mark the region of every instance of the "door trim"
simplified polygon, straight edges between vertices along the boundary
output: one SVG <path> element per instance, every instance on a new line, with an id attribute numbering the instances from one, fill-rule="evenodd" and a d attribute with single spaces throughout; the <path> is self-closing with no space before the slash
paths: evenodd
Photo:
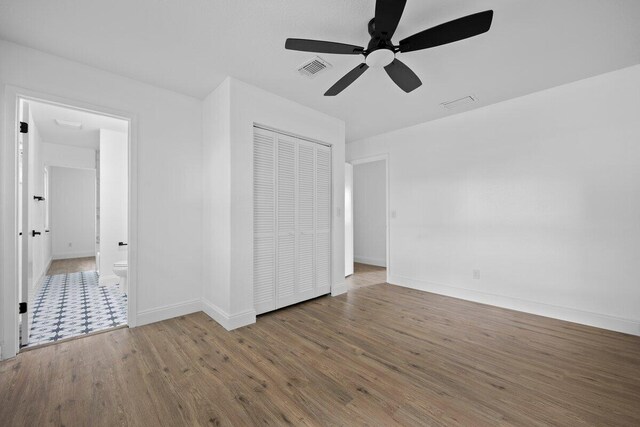
<path id="1" fill-rule="evenodd" d="M 128 324 L 131 328 L 137 325 L 137 285 L 139 276 L 138 267 L 138 150 L 137 138 L 138 120 L 136 114 L 53 95 L 11 85 L 4 85 L 5 102 L 1 106 L 4 110 L 4 137 L 0 143 L 0 177 L 2 181 L 0 188 L 0 241 L 0 296 L 2 317 L 0 323 L 2 327 L 0 338 L 0 360 L 13 357 L 19 352 L 18 319 L 18 260 L 17 256 L 18 244 L 17 199 L 18 184 L 17 179 L 17 160 L 18 129 L 17 124 L 20 100 L 34 101 L 51 104 L 112 117 L 128 121 L 128 170 L 129 202 L 128 219 L 129 234 L 128 259 Z"/>

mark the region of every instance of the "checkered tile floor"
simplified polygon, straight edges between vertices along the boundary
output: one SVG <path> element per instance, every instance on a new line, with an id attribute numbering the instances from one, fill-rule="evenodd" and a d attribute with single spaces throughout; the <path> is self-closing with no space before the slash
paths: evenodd
<path id="1" fill-rule="evenodd" d="M 46 276 L 43 284 L 35 299 L 32 313 L 30 335 L 28 346 L 36 345 L 85 334 L 126 324 L 127 320 L 127 295 L 121 292 L 117 285 L 109 286 L 98 286 L 98 272 L 92 271 Z"/>

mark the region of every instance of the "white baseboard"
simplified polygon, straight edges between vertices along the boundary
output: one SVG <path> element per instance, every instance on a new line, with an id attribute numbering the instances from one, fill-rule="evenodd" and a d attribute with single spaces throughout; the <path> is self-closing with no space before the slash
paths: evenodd
<path id="1" fill-rule="evenodd" d="M 343 294 L 347 292 L 348 288 L 345 282 L 341 282 L 341 283 L 334 284 L 331 289 L 331 295 L 333 296 L 337 296 Z"/>
<path id="2" fill-rule="evenodd" d="M 558 306 L 511 297 L 491 294 L 447 285 L 413 279 L 397 275 L 389 276 L 389 283 L 400 286 L 452 297 L 485 304 L 533 314 L 596 327 L 634 335 L 640 335 L 640 321 L 612 316 L 565 307 Z"/>
<path id="3" fill-rule="evenodd" d="M 141 311 L 137 313 L 137 326 L 140 326 L 180 316 L 201 311 L 202 305 L 200 299 L 194 299 L 194 300 L 173 304 L 163 306 L 147 310 Z"/>
<path id="4" fill-rule="evenodd" d="M 253 309 L 231 315 L 227 313 L 214 304 L 204 298 L 202 301 L 202 310 L 213 319 L 227 330 L 233 330 L 256 322 L 256 313 Z"/>
<path id="5" fill-rule="evenodd" d="M 355 256 L 354 258 L 354 262 L 370 265 L 382 267 L 386 267 L 386 260 L 384 259 Z"/>
<path id="6" fill-rule="evenodd" d="M 95 256 L 95 251 L 85 251 L 83 252 L 73 252 L 57 254 L 54 254 L 52 258 L 54 260 L 66 259 L 79 258 L 90 257 Z"/>
<path id="7" fill-rule="evenodd" d="M 115 285 L 119 284 L 120 279 L 119 276 L 113 274 L 111 275 L 100 275 L 99 278 L 99 284 L 100 286 L 111 285 Z"/>

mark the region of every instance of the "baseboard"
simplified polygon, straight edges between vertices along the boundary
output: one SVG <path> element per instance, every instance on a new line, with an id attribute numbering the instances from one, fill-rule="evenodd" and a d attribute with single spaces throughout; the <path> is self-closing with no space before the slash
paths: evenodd
<path id="1" fill-rule="evenodd" d="M 102 286 L 111 285 L 115 285 L 119 284 L 119 280 L 120 282 L 119 276 L 113 274 L 111 275 L 100 275 L 99 278 L 99 285 Z"/>
<path id="2" fill-rule="evenodd" d="M 386 267 L 386 259 L 372 258 L 355 256 L 354 258 L 354 262 L 370 265 L 382 267 Z"/>
<path id="3" fill-rule="evenodd" d="M 140 326 L 180 316 L 200 311 L 202 306 L 200 299 L 194 299 L 194 300 L 173 304 L 147 310 L 141 311 L 137 313 L 137 326 Z"/>
<path id="4" fill-rule="evenodd" d="M 347 292 L 348 288 L 345 282 L 340 282 L 342 283 L 335 284 L 332 286 L 331 291 L 331 295 L 333 296 L 337 296 L 343 294 Z"/>
<path id="5" fill-rule="evenodd" d="M 86 252 L 78 252 L 68 253 L 58 254 L 54 254 L 52 258 L 54 260 L 69 259 L 78 258 L 82 258 L 95 256 L 95 251 L 89 251 L 91 252 L 84 251 Z"/>
<path id="6" fill-rule="evenodd" d="M 231 315 L 226 312 L 214 304 L 207 300 L 203 299 L 202 302 L 202 311 L 208 315 L 227 330 L 233 330 L 256 322 L 256 313 L 253 309 Z"/>
<path id="7" fill-rule="evenodd" d="M 389 276 L 389 283 L 400 286 L 466 300 L 528 313 L 615 331 L 640 336 L 640 322 L 635 320 L 622 318 L 565 307 L 558 306 L 511 297 L 491 294 L 437 283 L 412 279 L 397 275 Z"/>

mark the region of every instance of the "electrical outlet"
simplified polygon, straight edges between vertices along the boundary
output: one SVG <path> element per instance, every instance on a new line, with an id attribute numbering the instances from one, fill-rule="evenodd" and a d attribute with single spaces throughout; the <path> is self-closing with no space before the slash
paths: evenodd
<path id="1" fill-rule="evenodd" d="M 72 242 L 69 242 L 68 245 L 68 247 L 72 247 Z"/>
<path id="2" fill-rule="evenodd" d="M 476 280 L 480 280 L 480 270 L 478 269 L 474 269 L 473 272 L 473 279 Z"/>
<path id="3" fill-rule="evenodd" d="M 397 215 L 395 210 L 392 210 L 391 213 L 391 218 L 394 219 L 395 219 Z"/>

